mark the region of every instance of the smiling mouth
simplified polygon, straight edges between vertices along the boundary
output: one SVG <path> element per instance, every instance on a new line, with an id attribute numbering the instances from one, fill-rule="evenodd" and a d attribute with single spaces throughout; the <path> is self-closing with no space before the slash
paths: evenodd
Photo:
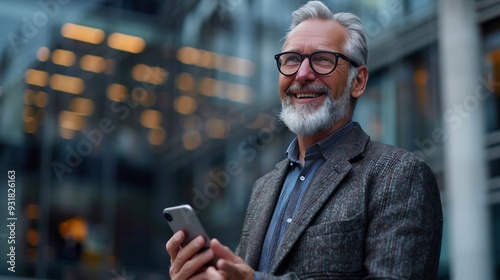
<path id="1" fill-rule="evenodd" d="M 323 93 L 297 93 L 292 95 L 298 99 L 312 98 L 316 98 L 321 96 L 325 94 Z"/>

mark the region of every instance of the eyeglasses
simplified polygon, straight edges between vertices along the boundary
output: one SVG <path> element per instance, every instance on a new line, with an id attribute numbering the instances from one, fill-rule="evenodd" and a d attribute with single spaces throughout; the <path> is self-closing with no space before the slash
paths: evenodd
<path id="1" fill-rule="evenodd" d="M 317 51 L 310 54 L 303 54 L 296 52 L 291 51 L 289 52 L 283 52 L 275 55 L 275 59 L 277 63 L 278 70 L 285 76 L 290 76 L 295 75 L 298 71 L 302 63 L 305 58 L 309 58 L 309 64 L 312 70 L 316 73 L 322 75 L 326 75 L 332 73 L 336 69 L 338 62 L 339 57 L 347 61 L 355 67 L 359 67 L 359 64 L 355 62 L 346 56 L 340 53 L 333 52 L 327 51 Z"/>

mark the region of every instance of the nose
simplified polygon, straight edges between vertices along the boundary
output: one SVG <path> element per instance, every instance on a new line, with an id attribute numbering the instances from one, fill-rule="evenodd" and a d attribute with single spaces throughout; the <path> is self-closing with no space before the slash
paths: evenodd
<path id="1" fill-rule="evenodd" d="M 311 67 L 309 62 L 309 58 L 305 58 L 302 62 L 300 66 L 298 71 L 295 76 L 295 80 L 300 83 L 305 83 L 313 81 L 316 79 L 316 74 Z"/>

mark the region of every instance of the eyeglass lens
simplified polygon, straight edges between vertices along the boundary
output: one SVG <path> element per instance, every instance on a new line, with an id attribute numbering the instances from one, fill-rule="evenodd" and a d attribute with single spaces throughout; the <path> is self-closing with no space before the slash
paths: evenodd
<path id="1" fill-rule="evenodd" d="M 337 59 L 336 55 L 329 53 L 320 53 L 314 53 L 309 57 L 311 66 L 316 73 L 321 74 L 327 74 L 331 72 L 336 67 Z M 279 57 L 280 68 L 284 75 L 289 75 L 294 74 L 299 68 L 303 60 L 307 56 L 302 56 L 297 53 L 284 53 Z"/>

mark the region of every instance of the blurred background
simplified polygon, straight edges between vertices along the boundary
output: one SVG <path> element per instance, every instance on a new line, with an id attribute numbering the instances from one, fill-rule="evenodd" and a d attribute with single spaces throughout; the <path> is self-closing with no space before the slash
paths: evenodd
<path id="1" fill-rule="evenodd" d="M 280 105 L 277 89 L 278 72 L 272 55 L 280 51 L 293 11 L 307 1 L 221 0 L 0 0 L 0 147 L 0 222 L 0 279 L 167 279 L 169 259 L 164 247 L 171 233 L 162 215 L 163 208 L 183 203 L 192 204 L 210 235 L 234 249 L 237 245 L 251 188 L 257 178 L 273 168 L 282 157 L 293 136 L 276 118 Z M 336 11 L 352 11 L 362 18 L 368 32 L 370 80 L 367 89 L 358 103 L 354 118 L 374 140 L 399 146 L 415 152 L 432 166 L 439 181 L 445 216 L 439 279 L 500 279 L 500 82 L 500 33 L 500 0 L 433 1 L 429 0 L 327 0 L 326 4 Z M 15 269 L 11 264 L 14 239 Z"/>

